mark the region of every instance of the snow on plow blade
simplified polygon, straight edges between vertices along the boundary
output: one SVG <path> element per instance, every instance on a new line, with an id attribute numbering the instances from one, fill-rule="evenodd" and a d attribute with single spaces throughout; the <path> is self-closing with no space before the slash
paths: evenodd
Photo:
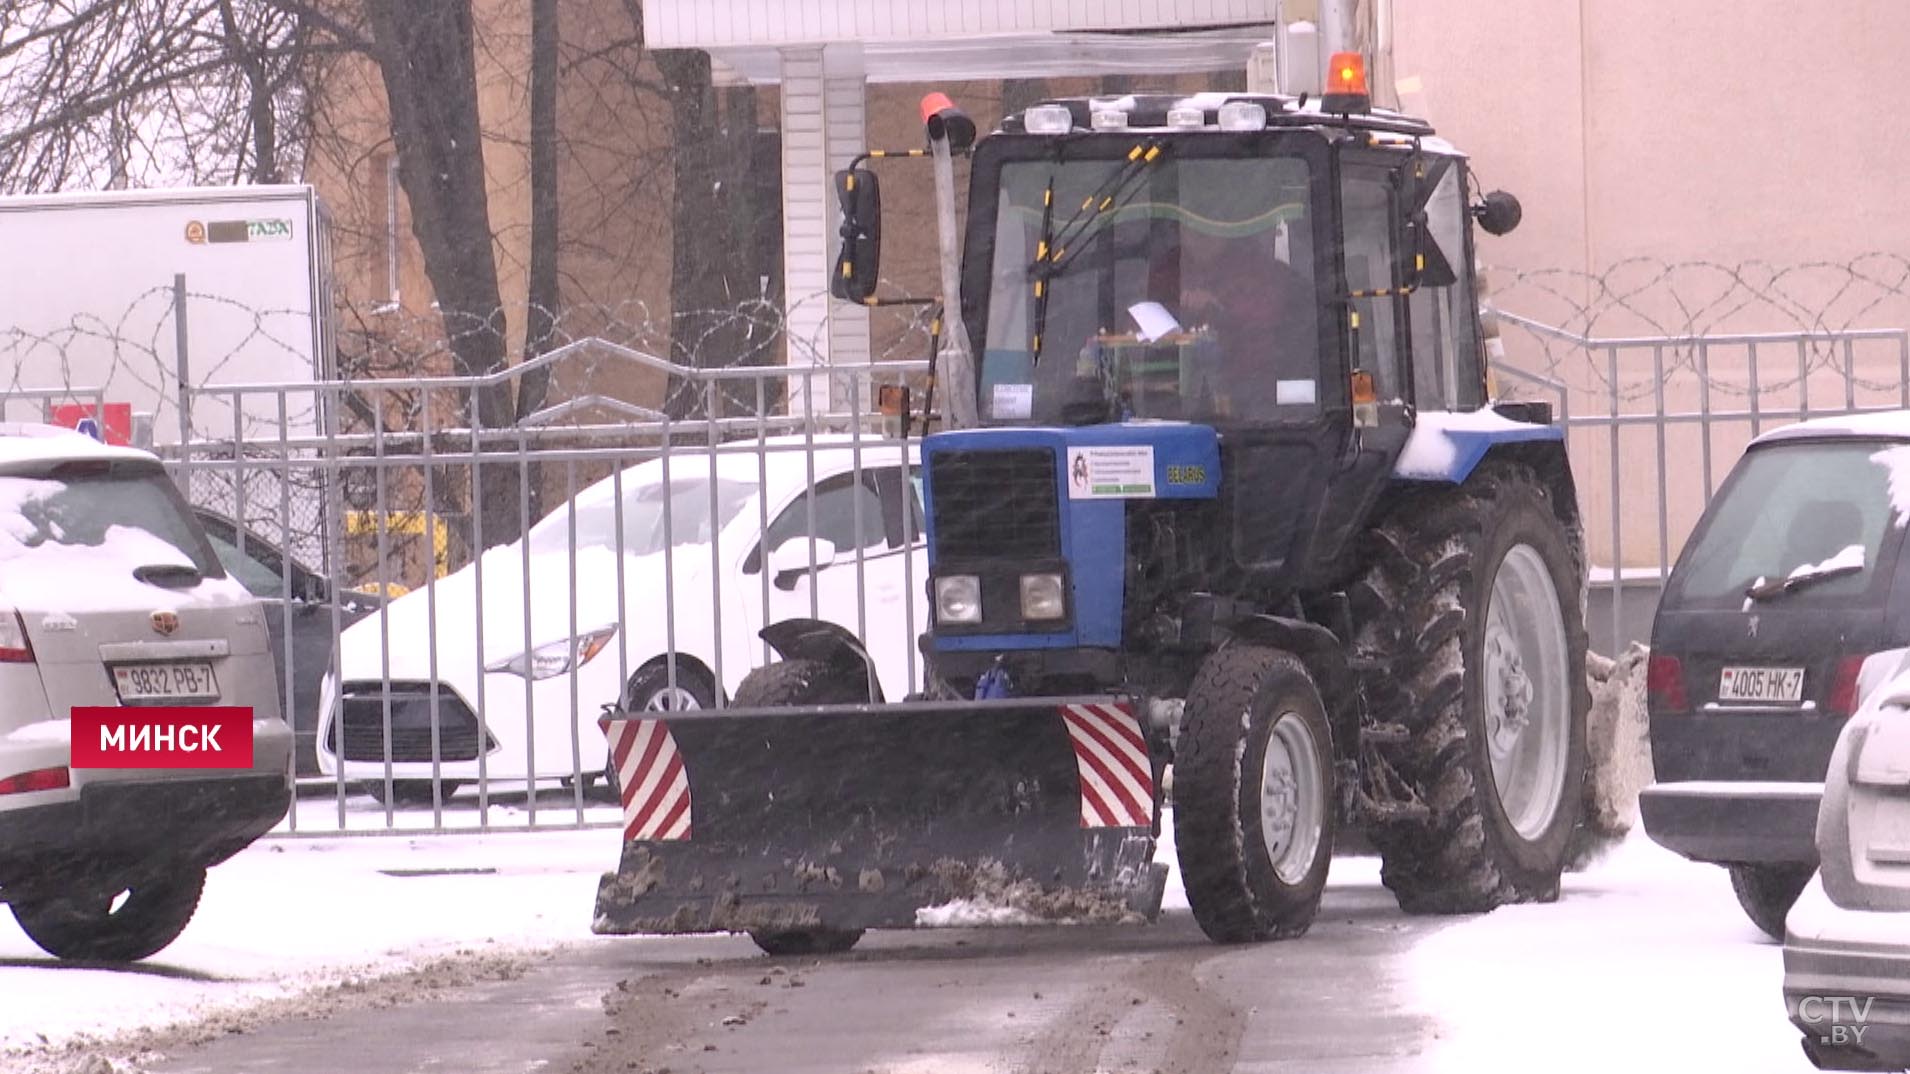
<path id="1" fill-rule="evenodd" d="M 620 868 L 601 879 L 592 929 L 609 934 L 877 927 L 1046 921 L 1096 923 L 1150 919 L 1158 912 L 1167 867 L 1153 864 L 1159 773 L 1140 724 L 1125 703 L 1104 697 L 681 711 L 662 721 L 643 713 L 612 712 L 603 722 L 620 778 L 626 828 Z"/>

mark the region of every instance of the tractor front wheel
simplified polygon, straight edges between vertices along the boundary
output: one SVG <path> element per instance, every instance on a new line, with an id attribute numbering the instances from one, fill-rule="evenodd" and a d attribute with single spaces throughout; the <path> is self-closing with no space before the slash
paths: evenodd
<path id="1" fill-rule="evenodd" d="M 865 702 L 870 700 L 866 673 L 812 658 L 779 661 L 751 671 L 739 685 L 732 705 L 740 708 L 793 706 Z M 841 953 L 853 948 L 863 935 L 863 929 L 813 928 L 749 930 L 750 937 L 762 951 L 773 956 Z"/>
<path id="2" fill-rule="evenodd" d="M 1173 790 L 1175 835 L 1184 886 L 1196 921 L 1209 938 L 1222 944 L 1290 938 L 1303 934 L 1316 916 L 1333 850 L 1335 819 L 1330 729 L 1317 688 L 1303 664 L 1291 654 L 1257 645 L 1236 642 L 1207 657 L 1190 687 L 1177 746 Z"/>
<path id="3" fill-rule="evenodd" d="M 1383 862 L 1382 878 L 1407 912 L 1444 913 L 1481 912 L 1504 903 L 1556 899 L 1560 876 L 1582 807 L 1589 697 L 1585 674 L 1582 540 L 1554 509 L 1548 488 L 1525 466 L 1487 463 L 1458 489 L 1419 495 L 1376 528 L 1371 566 L 1353 594 L 1360 627 L 1357 647 L 1369 668 L 1363 688 L 1371 718 L 1404 728 L 1407 739 L 1386 757 L 1425 810 L 1416 819 L 1392 820 L 1371 832 Z"/>

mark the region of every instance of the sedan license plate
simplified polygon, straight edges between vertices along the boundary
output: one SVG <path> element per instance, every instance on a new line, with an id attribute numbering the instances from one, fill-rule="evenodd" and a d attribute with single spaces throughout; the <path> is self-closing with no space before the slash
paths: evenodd
<path id="1" fill-rule="evenodd" d="M 211 665 L 204 662 L 173 662 L 114 666 L 111 670 L 121 702 L 148 700 L 215 700 L 220 696 Z"/>
<path id="2" fill-rule="evenodd" d="M 1722 669 L 1718 697 L 1720 701 L 1733 702 L 1795 703 L 1801 701 L 1804 672 L 1802 668 L 1740 667 L 1727 666 Z"/>

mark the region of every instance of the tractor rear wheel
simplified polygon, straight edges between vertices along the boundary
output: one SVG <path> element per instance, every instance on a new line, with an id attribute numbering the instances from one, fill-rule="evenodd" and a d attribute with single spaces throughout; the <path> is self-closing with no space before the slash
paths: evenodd
<path id="1" fill-rule="evenodd" d="M 1303 664 L 1293 655 L 1263 646 L 1236 642 L 1206 658 L 1189 690 L 1177 746 L 1173 790 L 1175 835 L 1184 886 L 1197 924 L 1215 942 L 1233 943 L 1297 937 L 1307 930 L 1318 910 L 1333 849 L 1336 816 L 1330 729 L 1319 693 Z"/>
<path id="2" fill-rule="evenodd" d="M 1382 879 L 1408 913 L 1477 913 L 1505 903 L 1556 899 L 1561 872 L 1581 813 L 1586 763 L 1585 724 L 1590 701 L 1585 675 L 1582 538 L 1554 509 L 1548 488 L 1524 466 L 1487 463 L 1459 488 L 1419 495 L 1375 529 L 1370 567 L 1353 592 L 1358 652 L 1370 669 L 1362 681 L 1370 718 L 1404 728 L 1407 737 L 1386 759 L 1427 810 L 1421 818 L 1386 822 L 1370 833 L 1383 861 Z"/>
<path id="3" fill-rule="evenodd" d="M 822 660 L 796 659 L 780 661 L 752 670 L 738 686 L 732 705 L 739 708 L 789 706 L 865 702 L 870 700 L 866 673 Z M 752 929 L 748 934 L 760 949 L 771 956 L 840 953 L 853 948 L 865 930 L 817 927 L 790 929 Z"/>

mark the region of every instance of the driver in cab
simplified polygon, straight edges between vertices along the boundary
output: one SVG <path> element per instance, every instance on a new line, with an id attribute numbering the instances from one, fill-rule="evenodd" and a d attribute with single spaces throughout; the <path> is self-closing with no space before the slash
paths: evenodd
<path id="1" fill-rule="evenodd" d="M 1316 342 L 1318 329 L 1314 289 L 1308 275 L 1273 256 L 1268 233 L 1225 239 L 1190 231 L 1182 244 L 1180 321 L 1190 332 L 1212 334 L 1218 349 L 1217 367 L 1205 370 L 1203 394 L 1211 394 L 1215 414 L 1246 419 L 1269 414 L 1280 403 L 1312 402 L 1313 393 L 1292 386 L 1297 384 L 1314 385 L 1319 374 Z"/>

